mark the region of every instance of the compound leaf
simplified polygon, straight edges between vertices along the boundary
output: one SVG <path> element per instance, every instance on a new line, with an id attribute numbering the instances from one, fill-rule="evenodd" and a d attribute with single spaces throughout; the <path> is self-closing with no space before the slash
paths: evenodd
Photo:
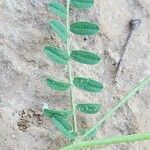
<path id="1" fill-rule="evenodd" d="M 64 42 L 67 42 L 68 36 L 66 27 L 60 22 L 56 20 L 52 20 L 48 22 L 50 23 L 49 24 L 52 28 L 57 34 Z"/>
<path id="2" fill-rule="evenodd" d="M 94 114 L 100 111 L 101 109 L 101 105 L 99 104 L 87 103 L 85 104 L 79 104 L 77 105 L 77 109 L 82 112 L 88 114 Z"/>
<path id="3" fill-rule="evenodd" d="M 56 47 L 52 46 L 48 46 L 44 48 L 44 51 L 48 57 L 49 58 L 53 60 L 55 62 L 59 64 L 67 64 L 70 58 L 69 57 L 67 53 L 68 52 L 63 51 L 60 49 Z"/>
<path id="4" fill-rule="evenodd" d="M 99 30 L 99 28 L 96 24 L 89 22 L 76 22 L 70 25 L 70 31 L 75 34 L 80 35 L 92 35 L 96 34 Z"/>
<path id="5" fill-rule="evenodd" d="M 64 134 L 63 135 L 71 140 L 74 140 L 75 139 L 77 135 L 73 130 L 71 125 L 63 118 L 57 115 L 53 115 L 52 117 L 52 121 L 53 123 L 60 132 Z"/>
<path id="6" fill-rule="evenodd" d="M 94 0 L 71 0 L 70 2 L 72 6 L 73 6 L 80 9 L 85 9 L 89 8 L 93 6 Z"/>
<path id="7" fill-rule="evenodd" d="M 60 17 L 64 19 L 66 19 L 67 14 L 67 10 L 65 6 L 59 2 L 53 2 L 49 4 L 48 5 L 48 9 L 50 10 Z"/>
<path id="8" fill-rule="evenodd" d="M 65 91 L 67 90 L 72 86 L 68 83 L 63 82 L 52 80 L 54 79 L 47 79 L 46 82 L 47 80 L 47 85 L 54 90 L 59 91 Z"/>
<path id="9" fill-rule="evenodd" d="M 87 79 L 82 77 L 75 77 L 73 81 L 74 85 L 78 88 L 89 92 L 95 92 L 93 93 L 98 92 L 99 92 L 103 89 L 103 85 L 100 83 L 96 81 L 91 79 Z"/>
<path id="10" fill-rule="evenodd" d="M 49 118 L 52 118 L 53 115 L 57 115 L 61 117 L 66 119 L 70 118 L 73 114 L 72 111 L 68 110 L 61 110 L 61 111 L 49 109 L 44 109 L 44 115 Z"/>
<path id="11" fill-rule="evenodd" d="M 91 52 L 81 51 L 83 50 L 72 50 L 70 55 L 72 59 L 78 62 L 85 64 L 90 64 L 91 65 L 99 63 L 100 59 L 101 59 L 98 55 Z"/>

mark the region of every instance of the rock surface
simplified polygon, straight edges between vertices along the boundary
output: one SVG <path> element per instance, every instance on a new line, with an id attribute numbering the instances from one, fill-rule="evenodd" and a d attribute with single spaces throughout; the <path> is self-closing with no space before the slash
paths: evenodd
<path id="1" fill-rule="evenodd" d="M 67 93 L 59 93 L 51 90 L 43 84 L 44 76 L 48 75 L 60 79 L 67 79 L 68 75 L 65 66 L 57 65 L 48 60 L 42 50 L 45 44 L 51 43 L 55 45 L 64 46 L 50 28 L 47 23 L 50 18 L 58 18 L 47 10 L 47 0 L 1 0 L 0 3 L 0 150 L 54 150 L 66 143 L 59 132 L 57 131 L 48 119 L 42 116 L 42 103 L 48 103 L 51 108 L 65 108 L 70 106 L 69 97 Z M 95 0 L 95 6 L 90 10 L 81 12 L 75 9 L 71 9 L 71 21 L 80 20 L 88 20 L 99 23 L 101 29 L 101 33 L 93 37 L 81 37 L 71 36 L 74 43 L 73 48 L 85 48 L 90 49 L 100 54 L 103 58 L 102 62 L 98 65 L 92 66 L 80 65 L 76 63 L 72 62 L 74 75 L 86 76 L 101 81 L 105 86 L 105 90 L 99 94 L 90 94 L 74 89 L 74 93 L 76 102 L 89 102 L 93 101 L 101 103 L 103 107 L 102 111 L 100 115 L 89 116 L 85 119 L 85 123 L 88 127 L 98 120 L 113 106 L 117 103 L 119 99 L 124 95 L 140 80 L 150 73 L 150 0 Z M 138 133 L 142 133 L 150 130 L 150 86 L 146 86 L 144 90 L 140 91 L 133 99 L 115 114 L 103 127 L 99 133 L 99 137 L 106 137 Z M 130 44 L 128 53 L 124 62 L 122 71 L 117 78 L 117 85 L 113 82 L 116 74 L 117 64 L 122 53 L 125 42 L 129 33 L 129 20 L 139 18 L 142 20 L 142 25 L 135 34 Z M 141 142 L 130 144 L 117 145 L 103 148 L 107 150 L 149 150 L 150 142 Z"/>

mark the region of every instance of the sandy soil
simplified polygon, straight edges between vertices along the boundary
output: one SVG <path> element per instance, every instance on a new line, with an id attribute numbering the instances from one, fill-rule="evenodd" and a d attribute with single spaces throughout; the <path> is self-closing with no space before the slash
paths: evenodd
<path id="1" fill-rule="evenodd" d="M 41 107 L 44 102 L 48 103 L 51 108 L 65 108 L 70 106 L 68 93 L 61 93 L 55 92 L 44 85 L 44 76 L 48 75 L 58 79 L 62 79 L 66 80 L 68 76 L 65 66 L 56 65 L 47 59 L 42 50 L 45 44 L 50 43 L 64 47 L 64 44 L 59 41 L 57 37 L 50 28 L 47 23 L 50 18 L 57 18 L 52 13 L 47 11 L 47 0 L 12 0 L 0 0 L 0 150 L 55 150 L 62 146 L 66 141 L 51 123 L 48 119 L 42 116 L 42 111 Z M 140 80 L 150 73 L 150 0 L 95 0 L 95 6 L 89 11 L 85 11 L 71 10 L 71 21 L 80 20 L 89 20 L 99 23 L 102 32 L 93 37 L 80 37 L 72 36 L 72 40 L 77 43 L 75 47 L 90 49 L 100 54 L 103 58 L 101 63 L 92 67 L 84 65 L 80 65 L 72 61 L 73 71 L 74 75 L 81 75 L 96 79 L 102 82 L 105 86 L 105 90 L 99 94 L 91 94 L 78 90 L 74 87 L 74 94 L 77 103 L 82 102 L 89 102 L 93 101 L 101 103 L 103 107 L 101 114 L 89 116 L 81 116 L 84 120 L 86 126 L 90 126 L 99 119 L 124 95 Z M 108 137 L 112 136 L 146 132 L 150 130 L 150 86 L 146 86 L 144 90 L 138 92 L 134 99 L 121 109 L 106 123 L 98 134 L 99 137 Z M 143 21 L 139 29 L 134 35 L 129 47 L 129 51 L 123 64 L 123 71 L 118 73 L 117 84 L 113 83 L 117 69 L 117 64 L 122 53 L 125 42 L 129 33 L 129 20 L 139 18 Z M 149 150 L 150 142 L 138 142 L 138 143 L 119 145 L 103 148 L 107 150 Z"/>

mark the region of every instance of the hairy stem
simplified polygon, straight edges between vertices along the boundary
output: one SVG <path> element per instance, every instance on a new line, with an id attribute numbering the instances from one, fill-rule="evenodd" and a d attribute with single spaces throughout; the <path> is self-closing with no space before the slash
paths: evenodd
<path id="1" fill-rule="evenodd" d="M 127 103 L 130 98 L 133 98 L 131 97 L 137 93 L 135 92 L 138 92 L 140 90 L 146 85 L 150 83 L 150 75 L 148 75 L 143 81 L 139 82 L 137 86 L 132 89 L 126 96 L 122 98 L 118 104 L 108 111 L 108 113 L 97 123 L 89 130 L 80 138 L 82 139 L 86 138 L 89 134 L 92 134 L 90 133 L 102 126 L 102 124 L 106 121 L 120 108 L 126 103 Z"/>
<path id="2" fill-rule="evenodd" d="M 70 0 L 67 0 L 67 31 L 68 35 L 67 46 L 67 51 L 69 56 L 70 54 L 70 28 L 69 30 L 70 27 L 69 23 L 70 13 L 70 8 L 69 10 L 70 4 Z M 72 88 L 71 87 L 69 92 L 70 92 L 71 105 L 73 110 L 73 126 L 75 131 L 77 132 L 77 124 L 76 111 L 76 107 L 73 96 Z M 67 68 L 68 66 L 69 78 L 70 84 L 73 85 L 72 72 L 71 64 L 70 63 L 72 62 L 69 62 Z"/>
<path id="3" fill-rule="evenodd" d="M 108 145 L 123 143 L 135 142 L 136 141 L 150 140 L 150 133 L 146 133 L 142 134 L 136 134 L 123 136 L 115 137 L 107 138 L 98 140 L 84 141 L 73 144 L 68 146 L 61 149 L 59 150 L 74 150 L 86 148 L 93 147 Z"/>

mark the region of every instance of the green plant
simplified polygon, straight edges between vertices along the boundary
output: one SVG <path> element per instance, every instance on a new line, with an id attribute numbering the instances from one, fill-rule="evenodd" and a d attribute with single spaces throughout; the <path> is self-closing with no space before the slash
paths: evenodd
<path id="1" fill-rule="evenodd" d="M 62 19 L 63 23 L 59 21 L 53 19 L 53 20 L 49 21 L 49 24 L 56 33 L 61 40 L 66 44 L 66 50 L 62 50 L 59 48 L 52 45 L 49 45 L 44 48 L 44 51 L 48 58 L 54 62 L 61 65 L 66 65 L 68 69 L 69 77 L 68 82 L 60 81 L 51 78 L 47 78 L 46 81 L 47 85 L 54 90 L 59 91 L 69 91 L 70 95 L 70 102 L 72 107 L 68 109 L 62 110 L 49 109 L 47 105 L 45 105 L 43 111 L 45 116 L 51 119 L 53 123 L 62 134 L 71 141 L 72 145 L 62 149 L 66 150 L 77 149 L 98 145 L 106 145 L 116 143 L 124 142 L 128 142 L 138 140 L 149 139 L 150 134 L 142 135 L 141 138 L 137 135 L 130 136 L 125 138 L 121 137 L 108 139 L 99 140 L 82 142 L 82 140 L 87 140 L 94 136 L 95 136 L 97 129 L 109 118 L 115 113 L 115 111 L 128 101 L 133 95 L 145 85 L 150 82 L 150 75 L 144 80 L 140 83 L 130 92 L 112 109 L 96 124 L 92 128 L 82 131 L 78 131 L 77 124 L 77 111 L 87 114 L 95 114 L 101 110 L 101 104 L 91 103 L 76 104 L 73 95 L 72 88 L 76 87 L 82 90 L 89 92 L 97 93 L 102 91 L 103 85 L 97 81 L 89 78 L 79 77 L 75 77 L 72 73 L 71 60 L 81 63 L 89 65 L 93 65 L 99 63 L 102 57 L 92 52 L 88 52 L 87 50 L 71 50 L 71 43 L 70 39 L 71 33 L 78 35 L 87 36 L 91 36 L 98 33 L 99 29 L 98 25 L 90 22 L 85 21 L 81 21 L 70 24 L 70 5 L 75 8 L 80 9 L 86 9 L 90 8 L 93 4 L 95 0 L 67 0 L 67 5 L 66 7 L 59 2 L 53 2 L 48 5 L 48 9 L 52 11 Z M 63 24 L 66 22 L 66 25 Z"/>
<path id="2" fill-rule="evenodd" d="M 86 35 L 90 36 L 95 34 L 99 31 L 99 27 L 95 24 L 90 22 L 84 21 L 77 22 L 70 24 L 70 12 L 70 4 L 74 7 L 82 9 L 86 9 L 92 6 L 93 4 L 93 0 L 83 1 L 73 0 L 69 1 L 69 0 L 67 2 L 67 7 L 64 6 L 64 5 L 59 2 L 53 2 L 48 5 L 48 9 L 52 11 L 57 15 L 63 20 L 63 22 L 66 22 L 66 26 L 61 22 L 53 19 L 54 20 L 49 21 L 49 24 L 54 31 L 55 31 L 58 36 L 66 45 L 66 50 L 62 50 L 59 48 L 52 45 L 49 45 L 44 48 L 44 51 L 48 58 L 49 58 L 53 61 L 58 64 L 65 65 L 68 67 L 69 77 L 69 82 L 56 81 L 56 80 L 50 78 L 46 79 L 47 85 L 54 90 L 61 91 L 65 91 L 69 90 L 70 92 L 70 99 L 72 107 L 70 110 L 62 110 L 60 111 L 48 109 L 44 109 L 44 114 L 50 118 L 52 119 L 52 121 L 57 127 L 64 135 L 65 136 L 71 140 L 75 139 L 76 135 L 78 134 L 77 127 L 76 111 L 81 111 L 79 112 L 90 114 L 94 114 L 100 111 L 102 105 L 93 103 L 80 104 L 76 104 L 74 100 L 72 90 L 73 86 L 75 86 L 80 89 L 90 92 L 99 92 L 103 89 L 103 85 L 100 83 L 92 79 L 81 77 L 74 77 L 72 74 L 71 60 L 73 60 L 79 63 L 81 63 L 89 65 L 94 65 L 100 62 L 101 58 L 96 54 L 92 52 L 90 52 L 86 50 L 71 50 L 70 47 L 70 33 L 72 32 L 73 34 L 80 35 Z M 68 123 L 68 119 L 66 122 L 66 117 L 67 115 L 67 119 L 72 116 L 73 118 L 73 127 Z M 68 115 L 68 114 L 72 114 L 73 115 Z M 60 113 L 64 113 L 63 115 Z"/>

